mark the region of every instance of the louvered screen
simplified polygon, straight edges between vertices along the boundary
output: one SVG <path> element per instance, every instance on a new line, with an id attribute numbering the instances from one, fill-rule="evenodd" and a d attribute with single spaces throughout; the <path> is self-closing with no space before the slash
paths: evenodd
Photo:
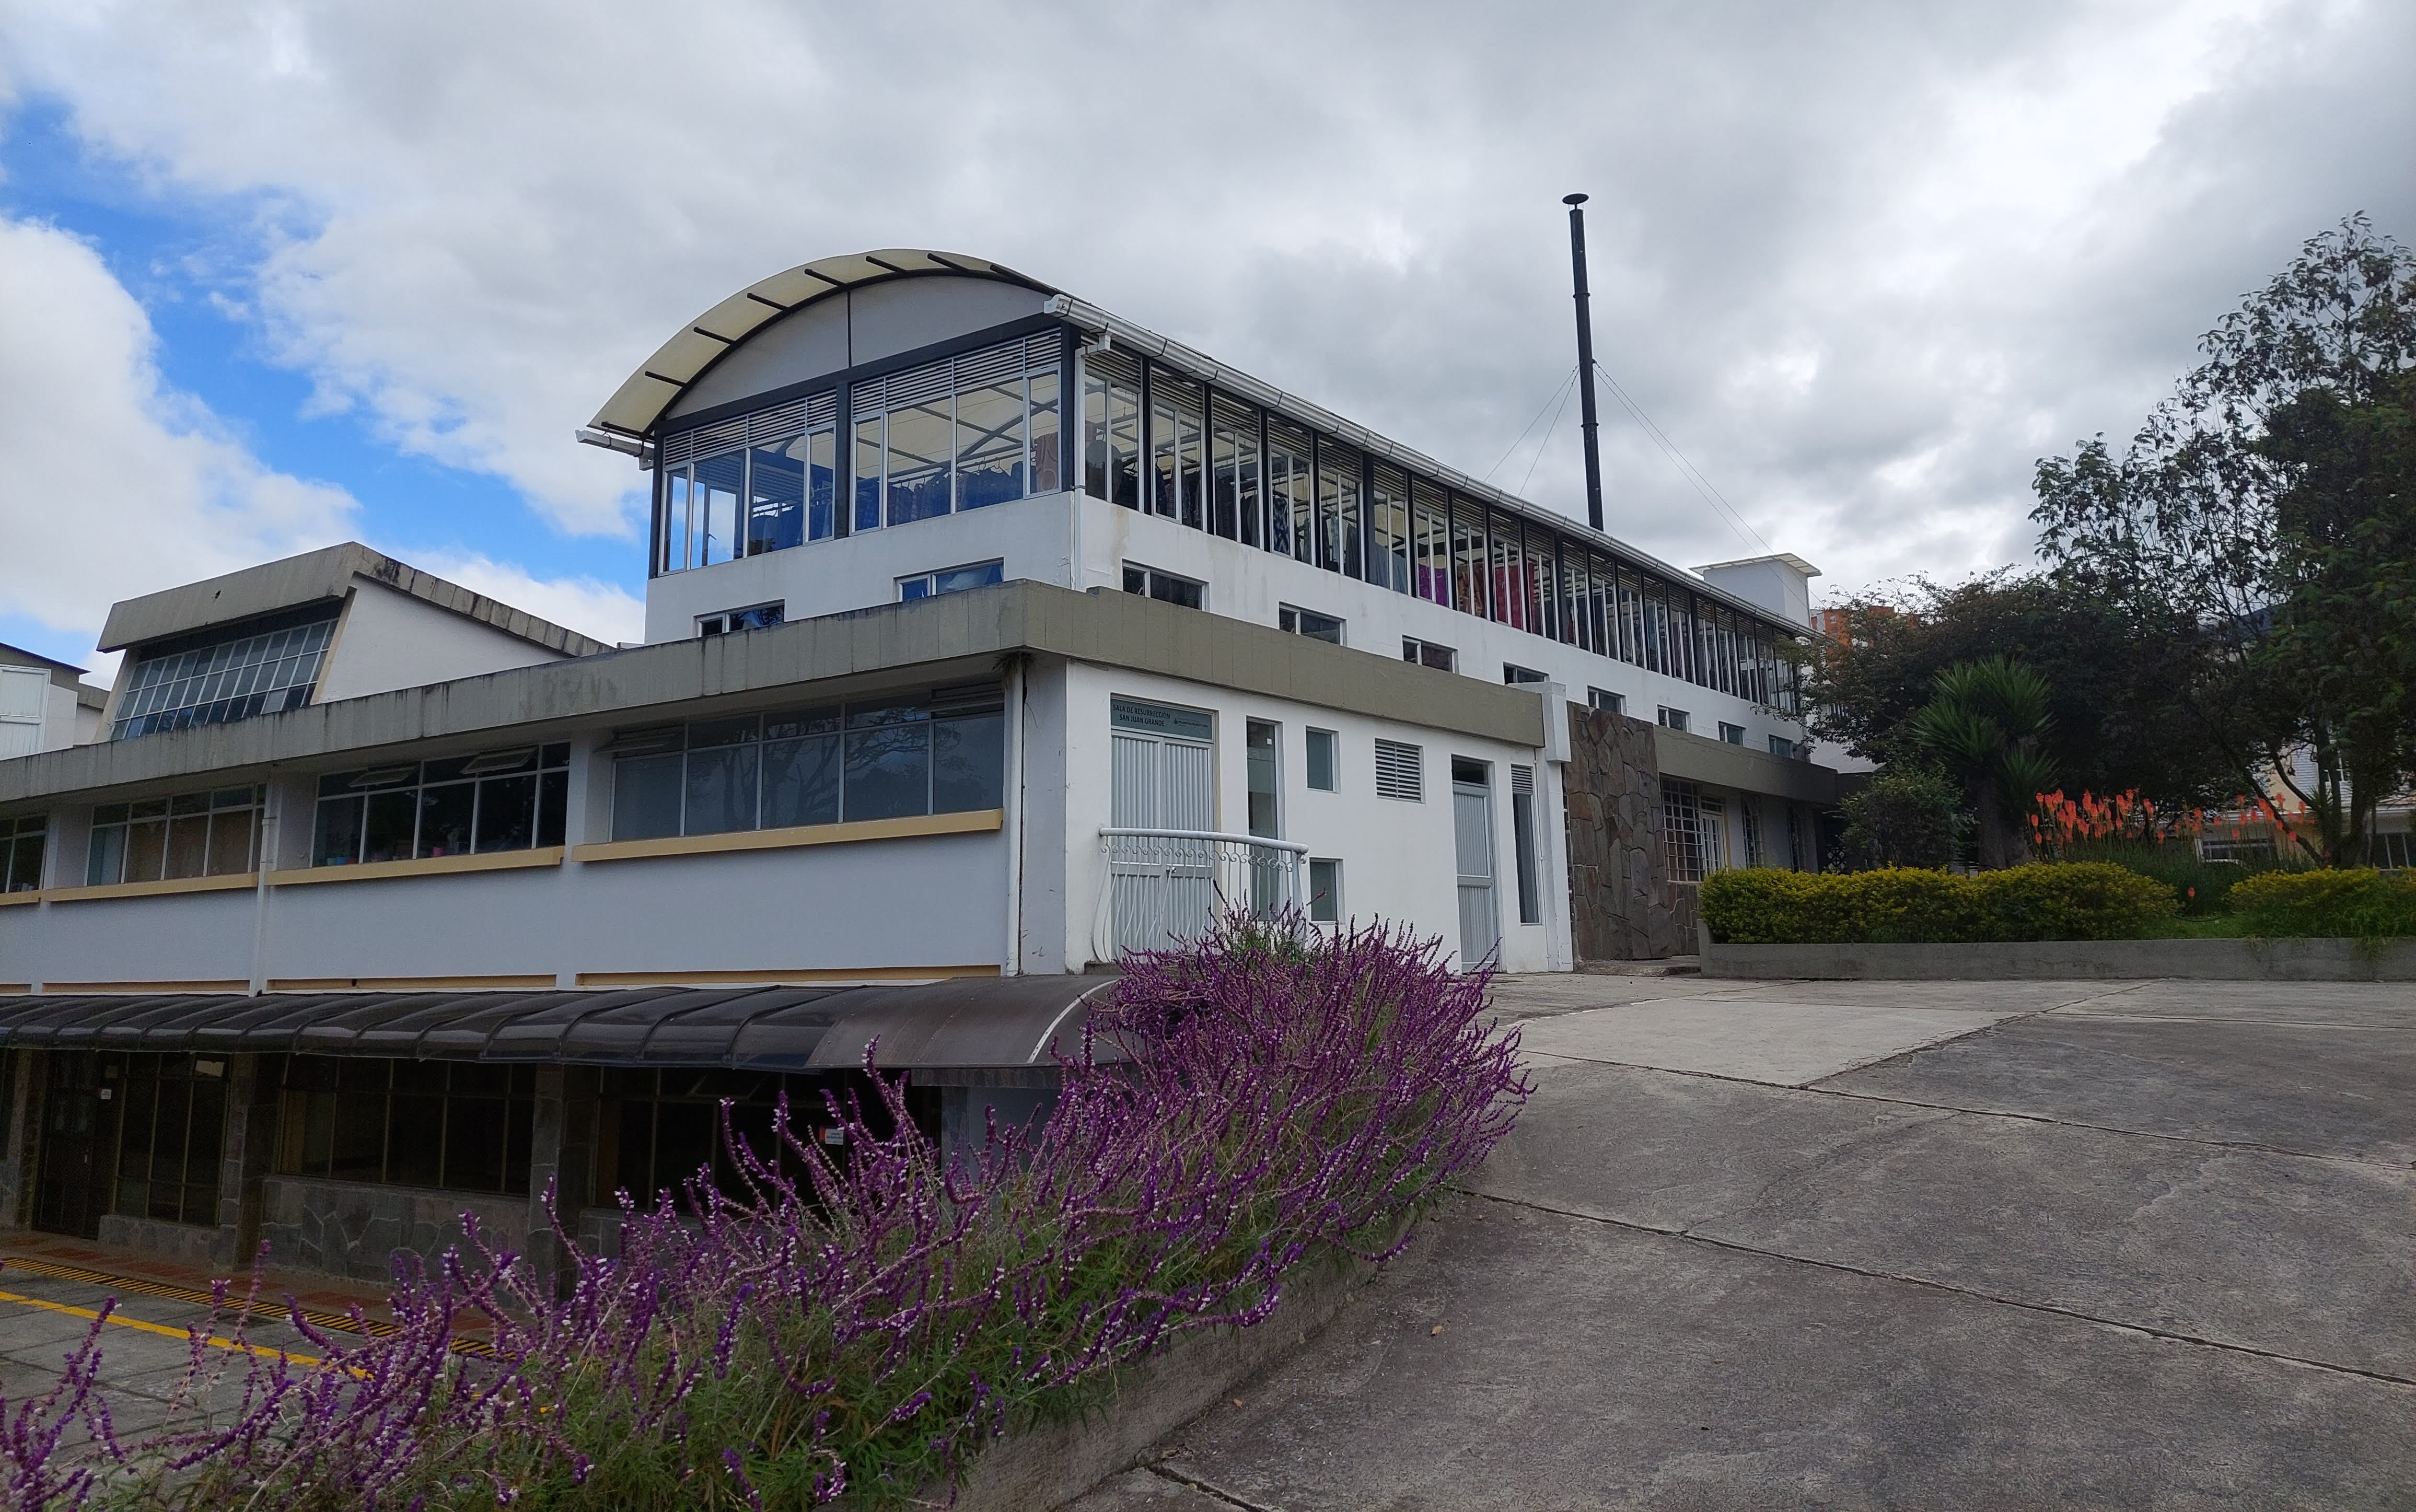
<path id="1" fill-rule="evenodd" d="M 1020 340 L 956 359 L 955 387 L 960 391 L 1020 376 L 1026 366 L 1025 343 Z"/>
<path id="2" fill-rule="evenodd" d="M 1376 792 L 1381 796 L 1415 802 L 1423 799 L 1422 747 L 1378 738 L 1375 742 Z"/>
<path id="3" fill-rule="evenodd" d="M 1534 791 L 1533 767 L 1514 764 L 1511 768 L 1511 784 L 1513 794 L 1532 796 Z"/>

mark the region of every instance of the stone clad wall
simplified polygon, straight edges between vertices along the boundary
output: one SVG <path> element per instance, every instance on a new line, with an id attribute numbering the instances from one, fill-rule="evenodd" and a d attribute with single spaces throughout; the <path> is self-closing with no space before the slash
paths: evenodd
<path id="1" fill-rule="evenodd" d="M 1577 960 L 1650 960 L 1691 952 L 1695 945 L 1672 893 L 1663 831 L 1661 778 L 1653 725 L 1620 714 L 1569 705 L 1570 754 L 1563 776 L 1570 879 L 1572 936 Z"/>

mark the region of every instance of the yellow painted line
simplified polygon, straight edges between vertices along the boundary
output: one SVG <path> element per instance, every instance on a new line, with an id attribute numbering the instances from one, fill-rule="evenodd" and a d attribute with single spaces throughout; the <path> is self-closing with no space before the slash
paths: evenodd
<path id="1" fill-rule="evenodd" d="M 0 1302 L 15 1303 L 41 1309 L 91 1320 L 104 1320 L 101 1312 L 0 1290 Z M 204 1335 L 204 1342 L 214 1347 L 264 1356 L 281 1356 L 296 1364 L 314 1365 L 323 1363 L 319 1358 Z M 129 1327 L 158 1335 L 189 1341 L 191 1336 L 189 1330 L 111 1313 L 104 1318 L 109 1324 Z"/>
<path id="2" fill-rule="evenodd" d="M 286 1320 L 292 1313 L 286 1306 L 258 1301 L 249 1304 L 232 1295 L 222 1306 L 211 1293 L 146 1278 L 119 1275 L 11 1254 L 0 1258 L 0 1269 L 12 1267 L 86 1284 L 168 1299 L 274 1322 Z M 401 1332 L 395 1323 L 305 1308 L 299 1311 L 303 1320 L 319 1328 L 382 1338 Z M 493 1358 L 494 1347 L 482 1339 L 457 1338 L 447 1343 L 451 1353 Z"/>

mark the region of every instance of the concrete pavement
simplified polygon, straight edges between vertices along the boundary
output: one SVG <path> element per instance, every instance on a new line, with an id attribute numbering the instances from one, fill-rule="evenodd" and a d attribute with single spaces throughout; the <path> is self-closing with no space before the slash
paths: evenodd
<path id="1" fill-rule="evenodd" d="M 1502 983 L 1496 1006 L 1523 1032 L 1538 1090 L 1514 1135 L 1415 1246 L 1310 1347 L 1160 1446 L 1158 1459 L 1078 1503 L 1080 1512 L 1593 1507 L 2411 1507 L 2416 1489 L 2416 997 L 2404 985 L 1950 982 L 1744 983 L 1694 979 L 1563 977 Z"/>

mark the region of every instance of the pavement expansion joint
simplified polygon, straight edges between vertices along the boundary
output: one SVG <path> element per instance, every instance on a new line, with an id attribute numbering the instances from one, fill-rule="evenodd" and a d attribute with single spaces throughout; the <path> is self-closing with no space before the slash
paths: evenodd
<path id="1" fill-rule="evenodd" d="M 1200 1492 L 1224 1504 L 1248 1512 L 1281 1512 L 1267 1504 L 1246 1501 L 1204 1479 L 1170 1467 L 1165 1460 L 1144 1467 L 1148 1472 L 1164 1479 Z"/>
<path id="2" fill-rule="evenodd" d="M 1671 1238 L 1731 1252 L 1901 1284 L 1968 1299 L 2092 1324 L 2157 1339 L 2249 1356 L 2398 1387 L 2416 1389 L 2416 1378 L 2314 1359 L 1973 1289 L 1933 1279 L 1764 1248 L 1683 1229 L 1618 1218 L 1462 1188 L 1462 1193 L 1503 1205 L 1614 1228 Z"/>

